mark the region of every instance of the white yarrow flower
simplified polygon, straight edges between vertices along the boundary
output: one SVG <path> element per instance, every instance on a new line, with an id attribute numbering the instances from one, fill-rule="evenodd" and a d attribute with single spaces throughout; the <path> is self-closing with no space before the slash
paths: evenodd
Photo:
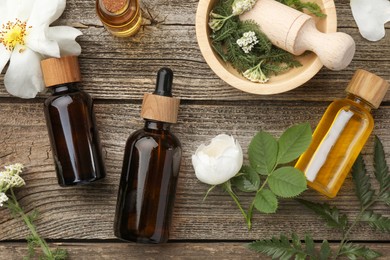
<path id="1" fill-rule="evenodd" d="M 390 0 L 351 0 L 350 4 L 353 16 L 359 28 L 361 35 L 368 40 L 373 41 L 377 41 L 381 39 L 385 36 L 385 29 L 384 25 L 390 21 Z"/>
<path id="2" fill-rule="evenodd" d="M 1 192 L 0 193 L 0 207 L 2 207 L 4 202 L 8 201 L 8 198 L 5 193 Z"/>
<path id="3" fill-rule="evenodd" d="M 232 5 L 232 11 L 233 15 L 240 15 L 247 11 L 248 11 L 253 7 L 257 0 L 235 0 Z"/>
<path id="4" fill-rule="evenodd" d="M 236 41 L 236 42 L 242 49 L 245 53 L 249 53 L 255 45 L 259 42 L 256 36 L 255 32 L 251 31 L 247 31 L 249 32 L 245 32 L 241 38 Z"/>
<path id="5" fill-rule="evenodd" d="M 242 167 L 243 161 L 243 153 L 239 142 L 231 136 L 225 134 L 221 134 L 212 139 L 210 144 L 206 145 L 202 144 L 192 156 L 192 163 L 195 170 L 196 177 L 202 182 L 212 185 L 216 185 L 224 183 L 236 175 Z"/>
<path id="6" fill-rule="evenodd" d="M 22 164 L 12 164 L 14 165 L 5 166 L 5 171 L 0 172 L 0 190 L 1 192 L 5 192 L 9 189 L 11 188 L 20 187 L 25 185 L 25 182 L 22 177 L 18 175 L 22 172 L 23 166 Z"/>
<path id="7" fill-rule="evenodd" d="M 10 60 L 8 69 L 4 77 L 4 84 L 8 92 L 13 95 L 23 98 L 34 98 L 36 94 L 44 89 L 40 62 L 43 58 L 50 57 L 58 57 L 68 55 L 79 55 L 81 52 L 81 47 L 75 40 L 76 37 L 82 34 L 79 30 L 66 26 L 62 26 L 48 27 L 51 23 L 58 19 L 65 9 L 66 0 L 0 0 L 0 73 Z"/>

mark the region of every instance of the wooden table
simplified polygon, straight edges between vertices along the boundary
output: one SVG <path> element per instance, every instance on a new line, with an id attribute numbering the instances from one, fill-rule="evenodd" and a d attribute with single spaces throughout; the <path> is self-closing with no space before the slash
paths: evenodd
<path id="1" fill-rule="evenodd" d="M 357 68 L 368 69 L 390 81 L 390 23 L 385 39 L 375 43 L 364 40 L 360 35 L 352 16 L 348 0 L 341 0 L 336 3 L 339 20 L 339 31 L 349 33 L 357 42 L 357 52 L 350 66 L 342 71 L 331 71 L 324 68 L 308 83 L 288 93 L 270 96 L 259 96 L 242 92 L 226 84 L 214 74 L 205 62 L 199 50 L 195 35 L 195 14 L 198 1 L 160 0 L 142 0 L 142 7 L 145 24 L 135 37 L 126 39 L 115 38 L 108 34 L 96 17 L 93 0 L 67 0 L 67 9 L 57 24 L 67 24 L 78 28 L 85 34 L 78 39 L 83 49 L 80 59 L 84 89 L 95 98 L 95 109 L 105 155 L 108 175 L 104 180 L 88 186 L 65 188 L 60 188 L 57 184 L 42 105 L 46 95 L 41 95 L 32 100 L 22 100 L 11 96 L 3 89 L 3 74 L 0 78 L 0 166 L 17 162 L 25 164 L 27 170 L 22 174 L 28 186 L 18 190 L 17 195 L 23 207 L 30 212 L 35 208 L 41 213 L 37 223 L 40 234 L 52 243 L 68 250 L 71 259 L 164 259 L 168 258 L 197 259 L 205 258 L 214 259 L 238 259 L 245 256 L 256 259 L 259 255 L 243 247 L 248 242 L 294 231 L 301 235 L 311 232 L 316 240 L 329 239 L 335 246 L 341 235 L 329 228 L 316 216 L 293 200 L 283 200 L 277 213 L 273 215 L 255 214 L 253 221 L 253 230 L 248 232 L 240 212 L 227 194 L 218 189 L 212 192 L 205 203 L 201 201 L 208 187 L 196 179 L 191 162 L 191 155 L 201 143 L 221 133 L 232 134 L 238 138 L 246 153 L 248 144 L 255 133 L 262 129 L 270 132 L 276 136 L 292 124 L 309 121 L 314 128 L 332 99 L 345 97 L 344 89 Z M 174 84 L 174 94 L 182 99 L 179 121 L 173 130 L 181 140 L 184 150 L 169 244 L 161 245 L 144 245 L 120 242 L 113 236 L 113 223 L 117 192 L 125 142 L 130 133 L 144 126 L 139 115 L 142 95 L 153 90 L 157 70 L 164 66 L 171 67 L 175 73 Z M 25 239 L 28 232 L 19 219 L 13 219 L 7 210 L 1 209 L 0 217 L 0 259 L 20 259 L 27 253 Z M 370 246 L 390 257 L 390 235 L 374 232 L 366 225 L 357 227 L 351 235 L 351 239 Z M 390 160 L 390 93 L 388 93 L 380 109 L 374 112 L 376 123 L 374 132 L 383 141 L 388 163 Z M 329 202 L 339 207 L 350 216 L 356 215 L 359 207 L 351 177 L 348 177 L 337 198 Z M 362 152 L 369 160 L 369 172 L 372 176 L 373 137 Z M 304 193 L 303 198 L 314 201 L 328 201 L 315 191 L 309 190 Z M 374 208 L 383 214 L 389 216 L 389 209 L 379 204 Z M 250 201 L 251 195 L 240 194 L 244 204 Z"/>

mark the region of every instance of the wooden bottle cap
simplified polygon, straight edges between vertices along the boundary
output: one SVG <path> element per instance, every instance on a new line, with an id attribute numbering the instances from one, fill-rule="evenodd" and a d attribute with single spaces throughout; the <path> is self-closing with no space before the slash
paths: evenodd
<path id="1" fill-rule="evenodd" d="M 148 93 L 144 95 L 141 113 L 141 117 L 145 119 L 153 120 L 162 122 L 171 123 L 176 123 L 177 121 L 178 114 L 180 102 L 180 99 L 172 97 L 162 96 Z"/>
<path id="2" fill-rule="evenodd" d="M 374 74 L 364 70 L 360 69 L 355 72 L 355 73 L 348 86 L 345 91 L 362 98 L 369 103 L 375 108 L 378 108 L 383 99 L 387 92 L 389 87 L 389 83 L 382 78 Z"/>
<path id="3" fill-rule="evenodd" d="M 81 81 L 81 77 L 79 65 L 77 56 L 67 56 L 59 58 L 52 58 L 41 61 L 41 66 L 44 80 L 46 87 L 49 87 L 62 84 Z"/>

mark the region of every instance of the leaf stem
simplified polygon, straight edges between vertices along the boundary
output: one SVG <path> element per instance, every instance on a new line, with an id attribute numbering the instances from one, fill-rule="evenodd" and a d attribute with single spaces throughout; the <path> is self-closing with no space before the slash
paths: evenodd
<path id="1" fill-rule="evenodd" d="M 240 203 L 238 198 L 237 197 L 229 187 L 226 187 L 226 189 L 229 194 L 235 202 L 245 219 L 246 223 L 247 221 L 248 229 L 252 228 L 251 227 L 251 219 L 247 217 L 249 216 L 247 214 L 245 211 L 242 207 Z"/>
<path id="2" fill-rule="evenodd" d="M 261 186 L 257 191 L 255 197 L 254 195 L 254 199 L 253 199 L 249 209 L 248 212 L 249 223 L 251 221 L 253 213 L 253 210 L 257 194 L 264 188 L 268 181 L 269 175 L 265 180 Z M 248 229 L 250 230 L 251 229 L 251 225 L 248 225 Z"/>
<path id="3" fill-rule="evenodd" d="M 343 237 L 340 243 L 336 254 L 334 259 L 335 259 L 339 256 L 342 249 L 345 244 L 348 240 L 348 237 L 352 230 L 361 219 L 364 212 L 375 203 L 377 202 L 380 197 L 381 194 L 380 194 L 368 204 L 366 206 L 362 207 L 359 213 L 351 225 L 343 235 Z"/>
<path id="4" fill-rule="evenodd" d="M 44 254 L 47 258 L 48 259 L 55 259 L 50 249 L 45 240 L 42 239 L 39 235 L 34 224 L 32 222 L 29 216 L 25 214 L 23 210 L 19 204 L 14 193 L 13 189 L 11 187 L 10 191 L 11 195 L 11 200 L 7 202 L 9 203 L 7 204 L 12 204 L 9 208 L 16 214 L 20 216 L 25 223 L 29 229 L 32 235 L 36 240 L 39 244 Z"/>

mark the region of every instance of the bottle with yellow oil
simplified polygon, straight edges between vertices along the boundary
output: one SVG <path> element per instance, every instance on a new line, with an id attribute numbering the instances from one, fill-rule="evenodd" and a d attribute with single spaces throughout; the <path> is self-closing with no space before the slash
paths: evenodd
<path id="1" fill-rule="evenodd" d="M 310 187 L 331 198 L 335 197 L 344 181 L 358 155 L 372 132 L 374 125 L 374 121 L 370 110 L 378 108 L 388 89 L 389 85 L 385 80 L 371 73 L 364 70 L 357 70 L 345 91 L 348 93 L 347 98 L 334 101 L 327 109 L 316 129 L 313 135 L 312 142 L 307 150 L 299 159 L 295 167 L 301 170 L 305 173 L 308 183 Z"/>
<path id="2" fill-rule="evenodd" d="M 133 35 L 137 33 L 141 27 L 142 19 L 140 8 L 139 0 L 96 0 L 96 11 L 99 18 L 102 22 L 105 28 L 113 35 L 119 37 L 128 37 Z"/>

